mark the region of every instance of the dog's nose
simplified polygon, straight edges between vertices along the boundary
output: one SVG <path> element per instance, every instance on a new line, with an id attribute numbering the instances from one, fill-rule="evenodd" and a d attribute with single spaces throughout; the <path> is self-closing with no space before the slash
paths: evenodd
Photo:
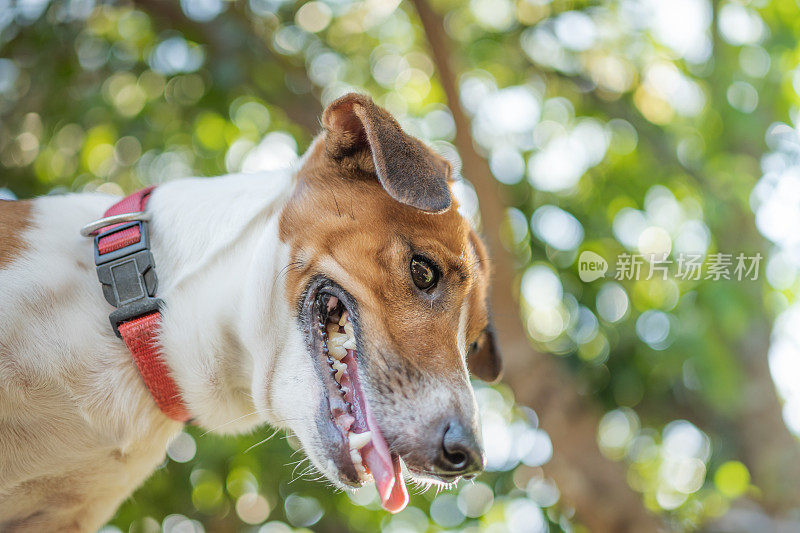
<path id="1" fill-rule="evenodd" d="M 481 471 L 484 465 L 484 460 L 481 448 L 473 431 L 467 428 L 457 419 L 453 419 L 444 426 L 439 456 L 435 464 L 440 474 L 455 475 L 474 475 Z"/>

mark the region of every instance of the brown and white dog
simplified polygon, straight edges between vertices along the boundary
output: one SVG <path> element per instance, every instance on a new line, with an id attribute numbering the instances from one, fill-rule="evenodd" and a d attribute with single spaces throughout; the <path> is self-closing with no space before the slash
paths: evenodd
<path id="1" fill-rule="evenodd" d="M 314 466 L 340 488 L 356 487 L 373 476 L 385 507 L 396 512 L 406 503 L 400 457 L 412 479 L 448 483 L 481 471 L 483 462 L 476 408 L 467 370 L 488 381 L 497 379 L 501 365 L 494 348 L 487 306 L 489 272 L 485 248 L 451 197 L 451 166 L 419 141 L 405 134 L 392 117 L 365 96 L 350 94 L 329 105 L 322 118 L 324 129 L 293 172 L 176 180 L 156 188 L 148 204 L 151 246 L 159 278 L 158 296 L 164 301 L 159 339 L 162 356 L 195 423 L 221 433 L 245 432 L 264 422 L 294 431 Z M 99 217 L 117 199 L 99 194 L 78 194 L 0 203 L 0 531 L 89 531 L 99 528 L 164 459 L 166 447 L 182 426 L 158 410 L 125 346 L 108 326 L 109 311 L 94 272 L 92 242 L 79 235 L 79 228 Z"/>

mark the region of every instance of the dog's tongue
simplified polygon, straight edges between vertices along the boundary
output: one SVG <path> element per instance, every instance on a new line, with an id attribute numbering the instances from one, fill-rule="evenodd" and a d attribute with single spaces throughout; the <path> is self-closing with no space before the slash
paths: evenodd
<path id="1" fill-rule="evenodd" d="M 347 356 L 342 360 L 348 367 L 348 374 L 342 379 L 342 384 L 351 388 L 346 397 L 351 403 L 355 420 L 352 427 L 360 432 L 371 430 L 371 442 L 361 449 L 362 458 L 373 477 L 384 509 L 395 514 L 404 509 L 408 503 L 409 497 L 402 474 L 399 457 L 390 453 L 386 442 L 364 398 L 358 377 L 358 371 L 353 350 L 348 350 Z"/>
<path id="2" fill-rule="evenodd" d="M 372 442 L 362 450 L 362 456 L 375 481 L 383 508 L 393 513 L 401 511 L 408 505 L 409 498 L 401 470 L 399 456 L 391 455 L 384 439 L 377 425 L 368 411 L 367 418 L 372 435 Z"/>
<path id="3" fill-rule="evenodd" d="M 393 456 L 393 460 L 395 484 L 394 485 L 388 499 L 384 502 L 382 499 L 382 505 L 393 514 L 403 510 L 409 504 L 409 496 L 402 473 L 401 468 L 400 460 L 398 456 Z"/>

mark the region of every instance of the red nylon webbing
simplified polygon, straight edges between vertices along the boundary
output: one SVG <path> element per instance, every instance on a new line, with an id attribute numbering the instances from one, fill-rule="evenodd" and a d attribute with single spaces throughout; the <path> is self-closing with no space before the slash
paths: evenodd
<path id="1" fill-rule="evenodd" d="M 157 311 L 136 318 L 121 324 L 118 329 L 146 385 L 159 408 L 171 419 L 183 422 L 188 421 L 191 417 L 185 404 L 182 399 L 179 389 L 160 353 L 158 342 L 158 332 L 161 321 L 161 314 Z M 98 250 L 101 255 L 135 244 L 141 239 L 139 227 L 132 227 L 106 235 L 104 235 L 122 224 L 116 224 L 101 229 L 98 241 Z M 125 198 L 108 209 L 104 216 L 108 216 L 143 211 L 154 187 L 147 187 Z"/>
<path id="2" fill-rule="evenodd" d="M 98 241 L 98 248 L 101 255 L 139 242 L 141 237 L 138 227 L 131 227 L 104 237 L 101 237 Z M 126 197 L 107 210 L 104 215 L 105 217 L 127 213 L 142 211 L 145 209 L 150 194 L 155 187 L 151 186 Z M 123 224 L 116 224 L 103 228 L 100 233 L 108 232 L 122 225 Z"/>
<path id="3" fill-rule="evenodd" d="M 182 399 L 177 385 L 170 375 L 168 367 L 160 356 L 157 335 L 161 320 L 160 312 L 154 312 L 121 324 L 119 330 L 125 343 L 130 351 L 144 381 L 159 408 L 172 419 L 184 422 L 190 419 L 190 415 Z"/>

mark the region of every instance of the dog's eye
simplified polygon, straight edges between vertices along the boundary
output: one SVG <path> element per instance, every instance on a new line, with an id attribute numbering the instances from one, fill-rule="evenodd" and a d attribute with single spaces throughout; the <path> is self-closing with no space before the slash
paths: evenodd
<path id="1" fill-rule="evenodd" d="M 433 288 L 439 280 L 439 272 L 435 265 L 425 258 L 421 256 L 415 256 L 411 258 L 410 269 L 411 275 L 415 284 L 419 289 L 427 291 Z"/>

